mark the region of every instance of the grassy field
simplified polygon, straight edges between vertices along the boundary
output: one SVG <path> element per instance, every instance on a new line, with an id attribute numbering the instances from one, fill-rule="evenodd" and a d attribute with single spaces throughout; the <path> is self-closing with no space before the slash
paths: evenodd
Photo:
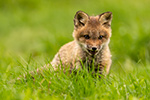
<path id="1" fill-rule="evenodd" d="M 1 0 L 0 3 L 0 69 L 0 99 L 3 100 L 41 100 L 39 99 L 60 100 L 62 99 L 67 100 L 116 100 L 120 99 L 139 100 L 150 100 L 150 13 L 149 0 L 101 0 L 93 0 L 89 1 L 85 0 L 73 0 L 75 1 L 67 0 L 19 0 Z M 85 69 L 75 75 L 73 73 L 69 75 L 61 72 L 51 72 L 48 70 L 44 70 L 39 74 L 35 72 L 34 79 L 31 76 L 30 71 L 34 71 L 39 68 L 50 62 L 55 54 L 62 45 L 68 42 L 73 40 L 72 34 L 73 28 L 73 19 L 75 14 L 78 10 L 82 10 L 91 15 L 96 15 L 110 10 L 113 14 L 112 29 L 112 35 L 110 44 L 110 48 L 112 53 L 112 59 L 113 61 L 110 73 L 106 78 L 93 78 L 91 74 Z M 17 78 L 25 74 L 28 73 L 26 78 L 21 77 L 19 81 Z"/>

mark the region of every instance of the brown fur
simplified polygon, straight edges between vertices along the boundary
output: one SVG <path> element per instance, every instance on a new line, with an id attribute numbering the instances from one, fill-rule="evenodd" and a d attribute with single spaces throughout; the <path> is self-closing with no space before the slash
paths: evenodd
<path id="1" fill-rule="evenodd" d="M 68 43 L 61 47 L 57 54 L 55 56 L 51 63 L 51 64 L 56 71 L 57 67 L 62 67 L 61 64 L 65 67 L 70 66 L 70 69 L 75 69 L 82 68 L 81 64 L 81 60 L 86 66 L 86 67 L 90 67 L 92 63 L 94 63 L 95 71 L 96 72 L 102 73 L 102 72 L 106 67 L 106 73 L 108 74 L 111 64 L 111 56 L 108 44 L 109 44 L 110 39 L 111 35 L 111 26 L 110 28 L 112 17 L 112 13 L 110 12 L 102 13 L 101 15 L 93 16 L 89 16 L 85 13 L 81 11 L 78 11 L 75 16 L 74 21 L 74 31 L 73 33 L 74 41 Z M 96 49 L 94 52 L 93 48 L 97 48 Z"/>

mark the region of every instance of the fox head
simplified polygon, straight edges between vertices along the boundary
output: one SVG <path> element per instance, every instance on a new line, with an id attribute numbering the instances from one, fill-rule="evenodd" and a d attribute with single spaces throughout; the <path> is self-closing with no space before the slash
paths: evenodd
<path id="1" fill-rule="evenodd" d="M 73 36 L 74 38 L 81 47 L 82 48 L 89 54 L 91 55 L 95 55 L 98 54 L 99 51 L 102 50 L 103 47 L 109 43 L 111 35 L 111 27 L 112 13 L 110 12 L 106 12 L 96 16 L 90 16 L 84 12 L 83 11 L 79 11 L 75 14 L 74 21 L 74 29 Z"/>

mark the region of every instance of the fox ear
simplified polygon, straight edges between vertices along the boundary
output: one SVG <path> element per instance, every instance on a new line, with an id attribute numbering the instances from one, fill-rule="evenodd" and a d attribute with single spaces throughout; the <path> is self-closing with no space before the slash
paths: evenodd
<path id="1" fill-rule="evenodd" d="M 84 25 L 88 22 L 89 16 L 87 14 L 82 11 L 77 11 L 79 12 L 76 12 L 74 19 L 74 25 L 77 29 L 79 27 L 86 26 Z"/>
<path id="2" fill-rule="evenodd" d="M 104 12 L 106 13 L 101 13 L 103 14 L 99 15 L 99 20 L 101 24 L 107 26 L 107 27 L 111 26 L 112 16 L 112 12 Z"/>

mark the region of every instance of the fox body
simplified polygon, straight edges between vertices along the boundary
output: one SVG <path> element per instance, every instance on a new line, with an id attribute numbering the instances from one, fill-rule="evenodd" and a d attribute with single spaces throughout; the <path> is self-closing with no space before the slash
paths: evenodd
<path id="1" fill-rule="evenodd" d="M 78 69 L 84 67 L 83 64 L 87 67 L 94 66 L 95 72 L 101 73 L 101 75 L 105 68 L 106 69 L 105 71 L 108 75 L 111 64 L 111 56 L 108 44 L 109 44 L 110 39 L 111 35 L 111 27 L 112 13 L 110 12 L 106 12 L 96 16 L 90 16 L 84 12 L 83 11 L 79 11 L 75 14 L 74 21 L 74 29 L 73 33 L 74 41 L 72 41 L 62 46 L 58 52 L 53 59 L 51 63 L 55 70 L 59 68 L 57 67 L 70 67 L 70 69 Z"/>

